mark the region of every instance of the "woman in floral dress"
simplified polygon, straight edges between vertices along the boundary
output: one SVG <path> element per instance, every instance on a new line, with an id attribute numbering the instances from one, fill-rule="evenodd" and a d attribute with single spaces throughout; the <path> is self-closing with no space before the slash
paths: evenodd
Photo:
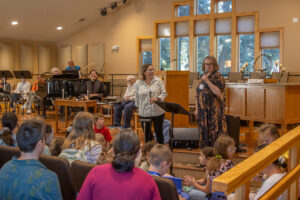
<path id="1" fill-rule="evenodd" d="M 220 135 L 227 134 L 227 129 L 225 117 L 224 113 L 225 111 L 224 109 L 223 94 L 225 86 L 225 81 L 221 74 L 218 72 L 219 68 L 216 58 L 212 56 L 207 56 L 204 60 L 202 64 L 202 69 L 204 73 L 201 78 L 200 82 L 197 88 L 197 104 L 195 113 L 197 118 L 199 122 L 199 129 L 201 137 L 201 147 L 209 146 L 213 147 L 216 140 Z"/>

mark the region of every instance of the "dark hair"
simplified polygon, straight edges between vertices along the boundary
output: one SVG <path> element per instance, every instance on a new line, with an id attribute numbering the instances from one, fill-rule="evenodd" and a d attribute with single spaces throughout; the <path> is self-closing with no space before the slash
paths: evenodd
<path id="1" fill-rule="evenodd" d="M 140 142 L 138 137 L 136 133 L 135 133 L 131 130 L 123 130 L 118 133 L 115 137 L 114 141 L 113 142 L 114 157 L 112 163 L 113 168 L 118 172 L 127 172 L 132 170 L 135 165 L 135 159 L 138 152 L 140 148 Z"/>
<path id="2" fill-rule="evenodd" d="M 34 148 L 35 150 L 36 145 L 39 141 L 44 139 L 44 135 L 45 125 L 43 121 L 35 120 L 28 120 L 21 125 L 17 133 L 17 135 L 16 137 L 18 146 L 22 153 L 23 152 L 28 153 L 33 152 Z"/>
<path id="3" fill-rule="evenodd" d="M 52 156 L 58 156 L 62 151 L 62 146 L 64 142 L 65 139 L 60 137 L 56 137 L 58 138 L 53 138 L 53 139 L 50 145 L 50 151 Z"/>
<path id="4" fill-rule="evenodd" d="M 91 70 L 89 74 L 90 76 L 92 72 L 95 72 L 98 77 L 98 74 L 96 70 Z"/>
<path id="5" fill-rule="evenodd" d="M 279 158 L 274 161 L 273 162 L 272 164 L 281 168 L 285 169 L 287 168 L 287 164 L 284 159 L 283 161 L 280 156 Z M 270 144 L 263 144 L 259 146 L 254 150 L 257 152 L 261 150 Z"/>
<path id="6" fill-rule="evenodd" d="M 7 112 L 9 113 L 4 113 L 2 117 L 2 127 L 6 127 L 10 129 L 11 132 L 17 125 L 18 120 L 17 115 L 13 112 Z"/>
<path id="7" fill-rule="evenodd" d="M 143 64 L 142 67 L 142 74 L 143 80 L 146 80 L 146 78 L 144 74 L 150 66 L 153 66 L 150 64 Z"/>
<path id="8" fill-rule="evenodd" d="M 15 143 L 15 141 L 13 137 L 13 132 L 12 134 L 13 129 L 17 126 L 17 123 L 18 119 L 15 113 L 11 112 L 7 113 L 4 113 L 2 119 L 2 125 L 3 129 L 5 127 L 9 129 L 4 129 L 2 133 L 0 134 L 0 138 L 5 144 L 9 146 L 13 146 Z"/>
<path id="9" fill-rule="evenodd" d="M 50 134 L 52 132 L 52 128 L 51 124 L 45 124 L 45 132 L 46 134 Z"/>
<path id="10" fill-rule="evenodd" d="M 215 156 L 214 151 L 215 150 L 211 147 L 205 147 L 202 149 L 201 150 L 202 153 L 207 159 L 212 157 Z"/>
<path id="11" fill-rule="evenodd" d="M 215 57 L 213 56 L 207 56 L 203 59 L 202 66 L 202 70 L 204 73 L 205 69 L 205 60 L 207 60 L 207 59 L 211 61 L 212 61 L 212 62 L 214 69 L 213 71 L 215 72 L 219 70 L 219 66 Z"/>

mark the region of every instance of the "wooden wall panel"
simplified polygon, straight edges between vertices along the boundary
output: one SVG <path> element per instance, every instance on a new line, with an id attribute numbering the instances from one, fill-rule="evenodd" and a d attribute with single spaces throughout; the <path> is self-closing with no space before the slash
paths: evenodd
<path id="1" fill-rule="evenodd" d="M 286 102 L 286 118 L 288 123 L 298 123 L 298 122 L 300 118 L 300 86 L 295 86 L 293 87 L 286 87 L 286 94 L 285 98 Z"/>
<path id="2" fill-rule="evenodd" d="M 250 87 L 252 88 L 247 88 L 247 103 L 246 112 L 248 117 L 255 119 L 263 119 L 264 117 L 264 88 L 256 87 Z"/>
<path id="3" fill-rule="evenodd" d="M 282 98 L 281 88 L 277 87 L 273 87 L 275 88 L 268 88 L 266 91 L 266 97 L 265 101 L 266 107 L 265 112 L 266 120 L 274 121 L 278 121 L 282 120 L 282 111 L 283 113 L 282 106 Z"/>
<path id="4" fill-rule="evenodd" d="M 229 88 L 228 91 L 228 102 L 228 111 L 230 114 L 231 115 L 240 116 L 244 116 L 245 114 L 245 94 L 246 90 L 243 88 Z"/>

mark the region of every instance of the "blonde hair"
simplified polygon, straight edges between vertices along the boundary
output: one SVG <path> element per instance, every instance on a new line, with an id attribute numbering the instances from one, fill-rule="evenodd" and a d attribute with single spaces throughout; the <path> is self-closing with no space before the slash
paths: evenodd
<path id="1" fill-rule="evenodd" d="M 172 160 L 172 153 L 169 147 L 165 145 L 161 144 L 156 144 L 150 151 L 149 156 L 149 160 L 150 164 L 156 166 L 154 167 L 159 167 L 160 164 L 165 161 L 169 164 Z"/>
<path id="2" fill-rule="evenodd" d="M 98 159 L 97 160 L 97 164 L 101 165 L 102 164 L 111 163 L 113 160 L 113 156 L 110 154 L 105 152 L 101 152 L 101 153 Z"/>
<path id="3" fill-rule="evenodd" d="M 101 134 L 95 134 L 95 138 L 98 143 L 102 146 L 102 151 L 106 152 L 107 151 L 106 146 L 106 142 L 105 137 Z"/>
<path id="4" fill-rule="evenodd" d="M 96 139 L 93 127 L 94 127 L 94 118 L 92 114 L 87 112 L 79 112 L 75 117 L 72 124 L 72 130 L 71 132 L 66 139 L 63 145 L 63 149 L 71 148 L 80 149 L 86 144 L 88 144 L 89 145 L 89 149 L 91 149 L 91 141 Z"/>

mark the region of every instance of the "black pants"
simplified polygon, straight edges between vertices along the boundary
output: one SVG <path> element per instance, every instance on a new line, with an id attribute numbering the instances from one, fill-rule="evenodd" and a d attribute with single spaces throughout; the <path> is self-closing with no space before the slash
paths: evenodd
<path id="1" fill-rule="evenodd" d="M 163 130 L 163 126 L 164 118 L 165 114 L 163 114 L 159 116 L 145 117 L 140 116 L 140 119 L 151 119 L 151 121 L 149 122 L 141 122 L 144 131 L 145 137 L 145 142 L 151 141 L 153 137 L 151 131 L 151 126 L 153 121 L 154 126 L 154 130 L 156 135 L 157 141 L 158 143 L 163 144 L 164 144 Z M 144 126 L 145 124 L 145 128 Z"/>

